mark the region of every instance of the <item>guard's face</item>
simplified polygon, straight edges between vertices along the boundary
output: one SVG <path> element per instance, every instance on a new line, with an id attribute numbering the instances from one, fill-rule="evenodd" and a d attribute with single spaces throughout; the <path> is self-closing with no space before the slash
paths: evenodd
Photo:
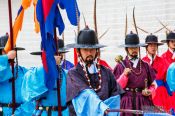
<path id="1" fill-rule="evenodd" d="M 57 65 L 59 65 L 63 59 L 64 54 L 62 53 L 57 54 L 59 55 L 54 55 L 55 60 Z"/>
<path id="2" fill-rule="evenodd" d="M 175 48 L 175 40 L 170 40 L 168 43 L 170 49 L 174 50 Z"/>
<path id="3" fill-rule="evenodd" d="M 129 47 L 128 50 L 129 55 L 132 57 L 137 57 L 138 56 L 139 48 L 140 47 Z"/>
<path id="4" fill-rule="evenodd" d="M 65 59 L 64 58 L 64 53 L 60 53 L 57 55 L 61 57 L 61 60 Z"/>
<path id="5" fill-rule="evenodd" d="M 97 51 L 96 49 L 92 48 L 81 48 L 80 51 L 81 56 L 86 64 L 92 64 L 94 59 L 95 59 L 95 58 Z"/>
<path id="6" fill-rule="evenodd" d="M 155 43 L 149 43 L 147 47 L 147 50 L 148 54 L 155 55 L 157 51 L 158 47 L 159 46 Z"/>

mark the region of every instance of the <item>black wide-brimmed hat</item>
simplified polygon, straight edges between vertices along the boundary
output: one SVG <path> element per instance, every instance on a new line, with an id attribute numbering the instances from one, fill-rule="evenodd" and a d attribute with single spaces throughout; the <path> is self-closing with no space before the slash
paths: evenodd
<path id="1" fill-rule="evenodd" d="M 4 49 L 7 42 L 8 40 L 8 36 L 9 38 L 8 34 L 5 35 L 0 37 L 0 50 L 3 50 Z M 25 48 L 19 47 L 14 47 L 15 50 L 25 50 Z"/>
<path id="2" fill-rule="evenodd" d="M 165 44 L 161 42 L 158 42 L 158 37 L 154 35 L 151 34 L 149 35 L 145 38 L 145 45 L 144 43 L 143 47 L 146 47 L 148 44 L 153 43 L 157 44 L 159 46 Z"/>
<path id="3" fill-rule="evenodd" d="M 80 31 L 77 38 L 77 42 L 73 44 L 68 44 L 67 47 L 70 48 L 98 48 L 107 47 L 104 45 L 99 44 L 97 36 L 94 30 L 90 29 L 87 27 L 86 28 Z"/>
<path id="4" fill-rule="evenodd" d="M 171 40 L 175 40 L 175 33 L 173 32 L 171 32 L 167 34 L 167 36 L 166 40 L 161 40 L 161 42 L 166 43 L 167 43 L 167 41 Z"/>
<path id="5" fill-rule="evenodd" d="M 69 49 L 64 46 L 64 41 L 62 39 L 58 39 L 57 43 L 58 47 L 58 53 L 63 53 L 70 52 L 67 50 Z M 42 51 L 38 51 L 36 52 L 32 52 L 29 54 L 36 55 L 41 55 Z"/>
<path id="6" fill-rule="evenodd" d="M 142 44 L 140 43 L 138 35 L 131 32 L 131 33 L 126 35 L 125 42 L 125 44 L 119 46 L 122 47 L 140 47 L 146 44 Z"/>

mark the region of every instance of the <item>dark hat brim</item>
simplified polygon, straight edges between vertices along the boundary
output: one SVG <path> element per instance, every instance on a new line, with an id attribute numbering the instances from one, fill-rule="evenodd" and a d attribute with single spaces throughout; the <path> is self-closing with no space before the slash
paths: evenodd
<path id="1" fill-rule="evenodd" d="M 61 53 L 65 53 L 69 52 L 68 49 L 69 48 L 64 48 L 66 47 L 58 49 L 58 52 Z"/>
<path id="2" fill-rule="evenodd" d="M 163 45 L 165 43 L 157 42 L 148 42 L 146 43 L 142 46 L 140 47 L 144 47 L 149 46 L 147 45 L 153 43 L 158 45 L 159 46 Z"/>
<path id="3" fill-rule="evenodd" d="M 15 47 L 14 49 L 18 51 L 25 50 L 25 48 L 19 47 Z"/>
<path id="4" fill-rule="evenodd" d="M 175 39 L 167 39 L 165 40 L 161 40 L 162 43 L 167 43 L 167 41 L 174 40 L 175 40 Z"/>
<path id="5" fill-rule="evenodd" d="M 32 52 L 29 54 L 34 55 L 41 55 L 42 53 L 42 51 L 35 51 L 37 52 Z M 58 50 L 58 53 L 65 53 L 70 52 L 66 50 L 62 51 L 64 50 Z"/>
<path id="6" fill-rule="evenodd" d="M 134 44 L 136 45 L 128 44 L 129 45 L 124 44 L 119 46 L 120 47 L 132 47 L 130 48 L 135 47 L 141 47 L 145 45 L 146 44 Z"/>
<path id="7" fill-rule="evenodd" d="M 42 53 L 42 51 L 37 51 L 39 52 L 32 52 L 29 54 L 34 55 L 41 55 Z"/>
<path id="8" fill-rule="evenodd" d="M 107 47 L 105 45 L 97 44 L 93 45 L 81 44 L 69 44 L 65 46 L 68 48 L 90 48 L 88 49 L 93 48 L 100 48 Z"/>
<path id="9" fill-rule="evenodd" d="M 21 50 L 25 50 L 25 48 L 19 47 L 15 47 L 14 50 L 21 51 Z M 4 49 L 6 47 L 0 47 L 0 50 Z"/>

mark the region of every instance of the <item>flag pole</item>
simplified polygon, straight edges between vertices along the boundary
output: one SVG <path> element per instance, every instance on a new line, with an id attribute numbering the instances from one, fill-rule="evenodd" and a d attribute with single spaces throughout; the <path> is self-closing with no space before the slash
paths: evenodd
<path id="1" fill-rule="evenodd" d="M 77 25 L 77 32 L 75 40 L 76 40 L 79 32 L 80 30 L 80 18 L 78 14 L 78 7 L 76 3 L 75 4 L 76 15 Z M 74 65 L 76 66 L 78 63 L 78 57 L 76 48 L 74 48 Z M 77 41 L 75 41 L 75 42 L 76 42 Z"/>
<path id="2" fill-rule="evenodd" d="M 14 114 L 16 106 L 15 108 L 16 101 L 15 98 L 15 84 L 14 69 L 14 60 L 11 60 L 10 65 L 11 63 L 12 73 L 13 74 L 12 81 L 12 114 Z M 11 4 L 11 0 L 8 0 L 8 7 L 9 11 L 8 9 L 9 13 L 9 21 L 10 33 L 10 37 L 11 41 L 10 39 L 11 43 L 10 42 L 11 45 L 11 50 L 14 48 L 13 43 L 13 35 L 12 20 L 12 11 Z"/>
<path id="3" fill-rule="evenodd" d="M 60 66 L 57 66 L 57 71 L 59 71 L 59 78 L 57 80 L 57 93 L 58 107 L 58 116 L 62 116 L 61 111 L 62 111 L 61 102 L 61 98 L 60 91 L 61 87 L 60 80 L 61 76 L 62 76 L 60 72 L 61 68 Z M 58 52 L 58 47 L 57 40 L 58 42 L 57 37 L 56 28 L 54 28 L 54 38 L 56 46 L 56 55 L 60 54 Z"/>

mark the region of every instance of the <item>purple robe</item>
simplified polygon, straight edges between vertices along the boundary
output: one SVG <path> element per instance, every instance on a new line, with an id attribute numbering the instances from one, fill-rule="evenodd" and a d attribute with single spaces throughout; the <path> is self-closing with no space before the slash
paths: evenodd
<path id="1" fill-rule="evenodd" d="M 136 68 L 132 67 L 134 71 L 138 73 L 140 69 L 139 70 L 140 65 L 140 61 L 141 61 L 141 74 L 139 75 L 137 75 L 131 71 L 132 72 L 128 74 L 128 82 L 124 90 L 127 88 L 139 88 L 140 91 L 138 92 L 134 92 L 128 91 L 126 90 L 121 99 L 121 109 L 127 109 L 138 110 L 142 110 L 143 108 L 147 108 L 147 106 L 152 106 L 153 104 L 151 98 L 151 96 L 147 97 L 142 95 L 141 89 L 142 91 L 145 87 L 145 79 L 149 80 L 148 81 L 147 86 L 148 84 L 148 89 L 156 77 L 156 75 L 154 71 L 145 61 L 139 60 L 139 61 Z M 124 70 L 124 66 L 120 63 L 118 63 L 114 69 L 114 74 L 117 80 L 123 72 Z M 126 67 L 129 68 L 129 64 L 133 65 L 133 63 L 127 59 L 129 58 L 127 56 L 123 62 Z M 122 116 L 131 116 L 134 114 L 125 113 L 121 113 Z"/>
<path id="2" fill-rule="evenodd" d="M 90 89 L 88 85 L 88 81 L 86 80 L 85 75 L 83 69 L 79 63 L 77 66 L 69 70 L 68 73 L 66 88 L 67 88 L 67 100 L 66 100 L 69 107 L 70 115 L 71 116 L 72 116 L 76 115 L 71 101 L 77 96 L 78 96 L 81 91 L 86 89 Z M 124 93 L 123 89 L 120 86 L 116 81 L 114 76 L 110 70 L 103 66 L 101 66 L 102 83 L 101 88 L 100 90 L 96 92 L 97 94 L 101 100 L 105 100 L 112 96 L 113 96 Z M 89 77 L 90 79 L 92 87 L 93 86 L 99 85 L 98 76 L 97 74 L 93 74 Z"/>

